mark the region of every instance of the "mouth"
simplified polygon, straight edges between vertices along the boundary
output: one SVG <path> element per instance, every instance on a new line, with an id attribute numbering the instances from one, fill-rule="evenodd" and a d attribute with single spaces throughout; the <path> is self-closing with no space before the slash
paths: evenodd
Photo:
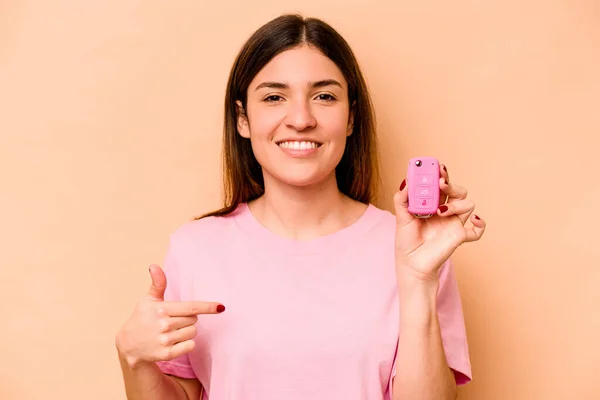
<path id="1" fill-rule="evenodd" d="M 313 150 L 318 148 L 323 144 L 316 141 L 294 141 L 284 140 L 286 141 L 275 142 L 278 146 L 284 149 L 297 150 Z"/>

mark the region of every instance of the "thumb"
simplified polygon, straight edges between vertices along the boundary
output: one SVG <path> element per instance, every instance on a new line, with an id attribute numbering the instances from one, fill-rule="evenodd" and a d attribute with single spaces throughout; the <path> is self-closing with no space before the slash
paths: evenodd
<path id="1" fill-rule="evenodd" d="M 406 225 L 410 222 L 415 218 L 408 210 L 408 190 L 406 187 L 406 178 L 400 186 L 400 189 L 395 194 L 393 199 L 397 223 L 398 226 L 402 226 Z"/>
<path id="2" fill-rule="evenodd" d="M 150 276 L 151 274 L 152 283 L 148 293 L 149 297 L 155 300 L 164 300 L 164 294 L 166 289 L 167 283 L 167 279 L 165 274 L 163 270 L 159 266 L 155 265 L 151 265 L 149 268 Z"/>

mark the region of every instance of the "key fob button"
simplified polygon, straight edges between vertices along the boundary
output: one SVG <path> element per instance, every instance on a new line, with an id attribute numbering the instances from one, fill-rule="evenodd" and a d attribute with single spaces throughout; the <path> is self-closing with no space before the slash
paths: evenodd
<path id="1" fill-rule="evenodd" d="M 419 174 L 421 175 L 417 175 L 417 185 L 420 186 L 429 186 L 433 185 L 433 175 L 427 174 L 428 175 Z"/>
<path id="2" fill-rule="evenodd" d="M 433 191 L 431 187 L 417 187 L 416 190 L 416 195 L 419 197 L 430 197 L 433 195 Z"/>
<path id="3" fill-rule="evenodd" d="M 422 197 L 416 199 L 416 207 L 419 208 L 430 208 L 433 202 L 433 198 L 431 197 Z"/>

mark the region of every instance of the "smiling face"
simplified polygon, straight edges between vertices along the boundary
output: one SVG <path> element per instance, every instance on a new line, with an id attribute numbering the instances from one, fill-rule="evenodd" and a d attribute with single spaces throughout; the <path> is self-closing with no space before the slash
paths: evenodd
<path id="1" fill-rule="evenodd" d="M 347 82 L 335 63 L 314 48 L 305 45 L 279 53 L 254 78 L 248 88 L 246 110 L 241 110 L 241 102 L 236 103 L 241 111 L 238 116 L 237 127 L 240 135 L 251 140 L 253 153 L 262 168 L 266 186 L 273 181 L 295 186 L 305 186 L 319 184 L 329 179 L 335 181 L 335 169 L 343 155 L 347 137 L 352 131 Z"/>

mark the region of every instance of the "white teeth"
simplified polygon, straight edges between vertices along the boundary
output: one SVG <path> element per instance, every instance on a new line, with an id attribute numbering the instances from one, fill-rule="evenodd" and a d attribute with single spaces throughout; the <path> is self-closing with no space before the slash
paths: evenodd
<path id="1" fill-rule="evenodd" d="M 279 146 L 283 148 L 287 148 L 295 150 L 301 150 L 314 149 L 320 146 L 316 142 L 302 141 L 287 141 L 279 143 Z"/>

